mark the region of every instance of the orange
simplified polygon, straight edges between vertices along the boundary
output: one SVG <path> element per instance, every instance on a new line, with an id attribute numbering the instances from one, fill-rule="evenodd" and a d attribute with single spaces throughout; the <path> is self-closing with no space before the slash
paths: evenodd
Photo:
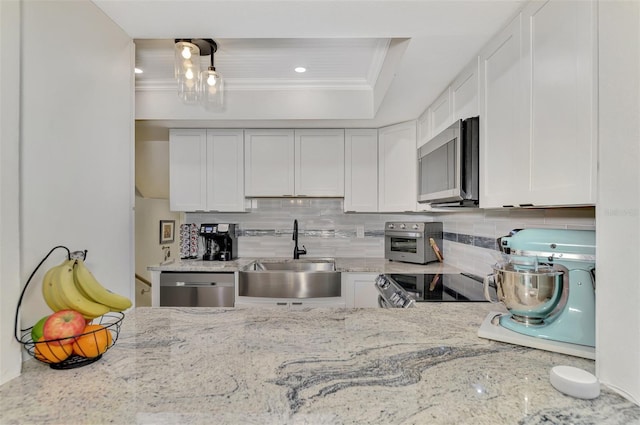
<path id="1" fill-rule="evenodd" d="M 74 353 L 80 356 L 88 358 L 96 357 L 106 351 L 112 343 L 112 336 L 110 331 L 101 325 L 94 324 L 90 324 L 85 327 L 82 335 L 76 338 L 72 345 Z"/>
<path id="2" fill-rule="evenodd" d="M 58 345 L 51 343 L 43 342 L 45 337 L 41 337 L 35 344 L 34 355 L 39 360 L 48 363 L 59 363 L 66 359 L 73 353 L 70 345 Z"/>

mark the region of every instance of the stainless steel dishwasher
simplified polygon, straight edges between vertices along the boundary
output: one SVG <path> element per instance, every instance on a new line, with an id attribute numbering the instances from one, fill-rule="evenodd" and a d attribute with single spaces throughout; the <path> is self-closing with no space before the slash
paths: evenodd
<path id="1" fill-rule="evenodd" d="M 162 272 L 160 276 L 160 306 L 193 307 L 233 307 L 235 295 L 235 276 L 233 272 L 228 273 L 220 272 L 213 273 L 209 272 Z"/>

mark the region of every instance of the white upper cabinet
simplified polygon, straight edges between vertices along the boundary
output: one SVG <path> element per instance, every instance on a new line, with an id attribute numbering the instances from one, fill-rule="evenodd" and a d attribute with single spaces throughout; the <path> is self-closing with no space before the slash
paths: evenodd
<path id="1" fill-rule="evenodd" d="M 233 212 L 244 211 L 245 200 L 244 193 L 244 154 L 243 131 L 234 129 L 228 130 L 207 130 L 207 211 Z"/>
<path id="2" fill-rule="evenodd" d="M 345 134 L 345 183 L 344 206 L 345 212 L 378 212 L 378 129 L 346 129 Z"/>
<path id="3" fill-rule="evenodd" d="M 344 130 L 323 129 L 281 130 L 265 129 L 267 130 L 245 130 L 245 195 L 250 197 L 314 196 L 319 197 L 344 197 Z"/>
<path id="4" fill-rule="evenodd" d="M 479 112 L 479 57 L 476 57 L 458 76 L 452 84 L 450 90 L 451 94 L 452 116 L 451 123 L 461 119 L 478 116 Z"/>
<path id="5" fill-rule="evenodd" d="M 170 184 L 170 210 L 175 211 L 220 211 L 239 212 L 244 211 L 243 170 L 243 130 L 171 129 L 170 134 L 170 158 L 169 162 Z"/>
<path id="6" fill-rule="evenodd" d="M 518 17 L 481 52 L 481 193 L 480 206 L 485 208 L 509 206 L 548 206 L 587 205 L 595 203 L 597 114 L 596 107 L 596 22 L 595 3 L 587 1 L 570 2 L 552 0 L 529 2 Z"/>
<path id="7" fill-rule="evenodd" d="M 415 211 L 417 202 L 417 178 L 416 121 L 410 121 L 382 128 L 378 132 L 379 165 L 378 169 L 379 189 L 378 212 L 396 212 Z"/>
<path id="8" fill-rule="evenodd" d="M 447 87 L 447 89 L 428 107 L 427 112 L 429 119 L 430 136 L 429 139 L 439 134 L 443 130 L 447 128 L 453 121 L 452 117 L 451 100 L 451 87 Z"/>
<path id="9" fill-rule="evenodd" d="M 270 196 L 277 197 L 294 195 L 294 130 L 265 129 L 267 130 L 245 130 L 245 193 L 246 197 L 259 196 Z"/>
<path id="10" fill-rule="evenodd" d="M 532 89 L 525 91 L 528 121 L 526 125 L 530 139 L 529 173 L 530 177 L 528 201 L 535 205 L 568 205 L 595 204 L 596 170 L 597 101 L 596 60 L 597 42 L 596 3 L 592 1 L 555 1 L 531 2 L 524 10 L 523 49 L 523 65 L 524 78 Z"/>
<path id="11" fill-rule="evenodd" d="M 306 129 L 302 130 L 295 130 L 295 196 L 334 197 L 344 197 L 344 177 L 345 133 L 343 129 Z"/>
<path id="12" fill-rule="evenodd" d="M 207 175 L 206 130 L 202 129 L 170 129 L 169 152 L 170 204 L 170 211 L 203 211 L 206 207 L 207 185 Z"/>
<path id="13" fill-rule="evenodd" d="M 431 134 L 429 119 L 429 111 L 427 108 L 423 113 L 417 120 L 417 139 L 416 148 L 418 149 L 428 141 L 432 137 Z"/>
<path id="14" fill-rule="evenodd" d="M 528 179 L 528 145 L 523 128 L 523 98 L 522 93 L 525 86 L 522 80 L 521 61 L 521 15 L 519 15 L 484 48 L 480 56 L 480 132 L 480 207 L 500 207 L 514 202 L 513 197 L 519 196 Z M 528 199 L 523 195 L 522 201 Z"/>

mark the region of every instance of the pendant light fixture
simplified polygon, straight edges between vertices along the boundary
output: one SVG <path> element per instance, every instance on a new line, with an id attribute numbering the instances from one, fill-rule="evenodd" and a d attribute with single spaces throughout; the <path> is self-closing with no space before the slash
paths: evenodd
<path id="1" fill-rule="evenodd" d="M 178 95 L 183 102 L 190 104 L 198 103 L 208 109 L 215 110 L 222 110 L 224 102 L 224 81 L 221 75 L 216 70 L 214 64 L 214 55 L 217 50 L 217 44 L 211 39 L 175 39 L 175 75 L 178 85 Z M 200 56 L 210 56 L 210 66 L 204 71 L 200 71 Z"/>
<path id="2" fill-rule="evenodd" d="M 200 66 L 200 51 L 199 47 L 188 40 L 176 40 L 175 49 L 175 75 L 178 85 L 178 94 L 181 100 L 186 103 L 195 103 L 197 100 L 197 82 Z"/>

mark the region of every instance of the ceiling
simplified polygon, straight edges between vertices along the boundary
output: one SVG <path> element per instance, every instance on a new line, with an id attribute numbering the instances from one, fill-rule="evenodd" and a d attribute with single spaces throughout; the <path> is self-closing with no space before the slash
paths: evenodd
<path id="1" fill-rule="evenodd" d="M 267 0 L 201 0 L 92 0 L 134 40 L 136 45 L 136 65 L 145 72 L 136 77 L 136 118 L 139 126 L 160 127 L 378 127 L 417 118 L 496 32 L 503 27 L 523 4 L 522 0 L 412 0 L 342 0 L 334 1 L 300 0 L 277 1 Z M 219 46 L 215 56 L 215 66 L 225 79 L 225 111 L 214 113 L 179 101 L 173 80 L 173 38 L 213 38 Z M 297 66 L 305 66 L 308 71 L 300 75 L 292 70 Z M 209 57 L 202 57 L 204 67 L 208 65 Z"/>

